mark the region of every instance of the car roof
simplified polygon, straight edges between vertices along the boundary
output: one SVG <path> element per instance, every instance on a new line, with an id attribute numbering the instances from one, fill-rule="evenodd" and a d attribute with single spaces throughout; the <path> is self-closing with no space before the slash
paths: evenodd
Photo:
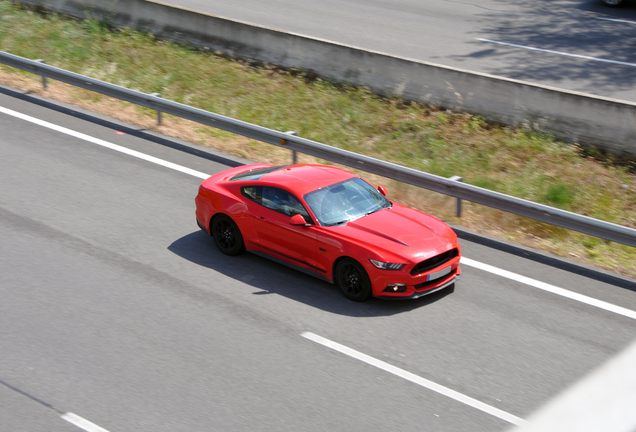
<path id="1" fill-rule="evenodd" d="M 260 182 L 267 183 L 283 186 L 301 196 L 318 189 L 335 184 L 348 179 L 356 177 L 356 175 L 340 168 L 324 165 L 302 164 L 297 164 L 279 169 L 266 174 L 261 177 Z"/>

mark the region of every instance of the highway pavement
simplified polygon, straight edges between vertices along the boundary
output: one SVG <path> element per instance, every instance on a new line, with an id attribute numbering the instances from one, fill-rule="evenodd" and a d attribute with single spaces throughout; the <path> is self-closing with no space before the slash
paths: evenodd
<path id="1" fill-rule="evenodd" d="M 636 102 L 636 3 L 617 9 L 605 7 L 599 0 L 509 0 L 390 0 L 276 0 L 265 2 L 254 0 L 165 0 L 170 4 L 219 16 L 404 57 L 566 89 Z"/>
<path id="2" fill-rule="evenodd" d="M 453 292 L 444 291 L 413 301 L 390 302 L 374 299 L 361 304 L 347 301 L 334 286 L 252 254 L 224 257 L 195 223 L 193 201 L 201 180 L 197 173 L 212 174 L 244 161 L 73 108 L 0 87 L 0 402 L 0 431 L 71 431 L 78 430 L 115 432 L 238 431 L 495 431 L 521 424 L 533 411 L 627 347 L 636 337 L 636 281 L 466 233 L 461 241 L 464 256 L 463 277 Z M 604 303 L 584 302 L 538 288 L 522 276 Z M 481 263 L 511 272 L 506 278 Z M 607 309 L 605 303 L 622 307 L 618 313 Z"/>

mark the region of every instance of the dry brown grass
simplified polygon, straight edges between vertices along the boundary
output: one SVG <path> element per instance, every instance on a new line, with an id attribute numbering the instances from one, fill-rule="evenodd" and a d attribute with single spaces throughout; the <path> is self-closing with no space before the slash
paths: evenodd
<path id="1" fill-rule="evenodd" d="M 358 172 L 372 183 L 387 185 L 392 199 L 433 215 L 444 220 L 478 232 L 517 243 L 630 276 L 636 276 L 636 271 L 629 257 L 614 259 L 610 257 L 599 263 L 598 255 L 590 256 L 590 248 L 585 246 L 585 241 L 580 243 L 569 241 L 558 243 L 554 237 L 565 230 L 490 208 L 464 201 L 461 219 L 455 216 L 456 199 L 368 173 Z M 221 131 L 187 120 L 164 114 L 162 125 L 158 127 L 154 114 L 135 105 L 62 83 L 49 80 L 46 90 L 42 89 L 40 80 L 36 77 L 0 71 L 0 82 L 4 84 L 24 91 L 67 103 L 160 133 L 209 147 L 222 152 L 255 161 L 274 164 L 283 164 L 291 162 L 291 155 L 288 150 Z M 624 183 L 606 174 L 606 170 L 593 165 L 594 177 L 602 188 L 624 188 Z M 311 156 L 298 154 L 298 163 L 326 163 Z M 516 161 L 503 159 L 499 162 L 508 169 Z M 601 240 L 587 240 L 595 246 L 612 244 Z M 579 166 L 567 167 L 575 174 Z"/>

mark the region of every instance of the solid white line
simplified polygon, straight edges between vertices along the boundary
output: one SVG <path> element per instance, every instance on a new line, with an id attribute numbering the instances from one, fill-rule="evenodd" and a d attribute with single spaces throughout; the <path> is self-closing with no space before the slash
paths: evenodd
<path id="1" fill-rule="evenodd" d="M 90 142 L 125 154 L 187 174 L 204 179 L 208 179 L 209 175 L 189 168 L 129 149 L 76 131 L 47 122 L 18 112 L 0 106 L 0 112 L 7 114 L 38 125 Z"/>
<path id="2" fill-rule="evenodd" d="M 70 412 L 68 412 L 60 417 L 61 418 L 84 430 L 88 432 L 108 432 L 106 429 L 102 428 L 87 420 L 77 415 Z"/>
<path id="3" fill-rule="evenodd" d="M 509 279 L 546 291 L 583 303 L 602 309 L 630 318 L 636 319 L 636 312 L 631 310 L 580 294 L 520 275 L 486 264 L 465 257 L 461 257 L 461 264 L 469 266 Z"/>
<path id="4" fill-rule="evenodd" d="M 602 20 L 615 22 L 632 24 L 636 24 L 636 21 L 627 20 L 617 19 L 608 18 L 600 17 L 594 17 L 597 19 Z"/>
<path id="5" fill-rule="evenodd" d="M 0 112 L 76 137 L 122 153 L 127 154 L 172 169 L 203 179 L 207 179 L 210 175 L 132 150 L 59 126 L 41 120 L 0 106 Z M 462 263 L 466 265 L 474 267 L 514 280 L 578 301 L 632 318 L 636 320 L 636 312 L 598 300 L 550 285 L 485 264 L 470 259 L 462 256 Z"/>
<path id="6" fill-rule="evenodd" d="M 593 57 L 550 50 L 532 47 L 497 41 L 479 38 L 476 39 L 480 41 L 502 45 L 519 48 L 536 51 L 566 56 L 589 60 L 621 65 L 633 67 L 636 67 L 636 64 L 599 58 Z"/>
<path id="7" fill-rule="evenodd" d="M 380 369 L 450 398 L 481 411 L 516 425 L 522 425 L 526 423 L 525 420 L 455 391 L 431 381 L 377 359 L 345 346 L 322 337 L 310 332 L 303 332 L 302 336 L 317 343 Z"/>

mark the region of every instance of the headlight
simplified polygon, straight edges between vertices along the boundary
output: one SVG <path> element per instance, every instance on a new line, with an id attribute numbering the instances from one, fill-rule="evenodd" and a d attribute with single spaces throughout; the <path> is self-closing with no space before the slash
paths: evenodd
<path id="1" fill-rule="evenodd" d="M 371 259 L 370 261 L 376 268 L 386 270 L 400 270 L 406 264 L 400 263 L 393 263 L 383 262 Z"/>

